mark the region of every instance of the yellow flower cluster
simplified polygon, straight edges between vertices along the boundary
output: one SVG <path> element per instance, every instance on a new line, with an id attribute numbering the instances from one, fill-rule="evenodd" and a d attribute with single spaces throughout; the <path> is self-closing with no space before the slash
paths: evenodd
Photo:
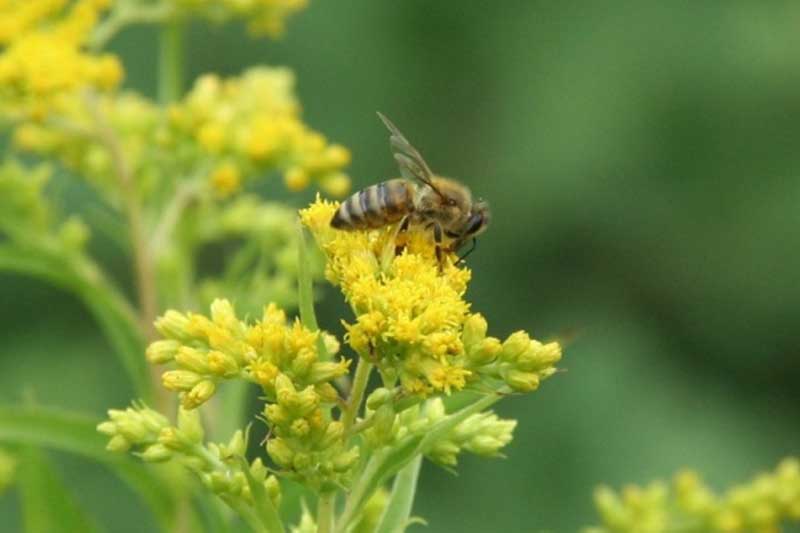
<path id="1" fill-rule="evenodd" d="M 463 298 L 471 274 L 468 269 L 458 267 L 447 257 L 441 266 L 437 261 L 432 237 L 421 232 L 408 234 L 405 252 L 395 256 L 396 228 L 392 227 L 370 231 L 338 231 L 329 226 L 338 204 L 319 200 L 301 212 L 301 220 L 311 231 L 327 256 L 326 276 L 331 283 L 339 285 L 357 317 L 354 323 L 346 324 L 348 344 L 361 356 L 374 361 L 388 386 L 398 380 L 407 394 L 424 395 L 463 389 L 469 382 L 483 376 L 500 379 L 516 390 L 529 391 L 538 387 L 539 381 L 555 372 L 553 365 L 560 359 L 561 349 L 557 343 L 543 344 L 532 340 L 523 332 L 515 333 L 504 343 L 486 335 L 487 324 L 479 314 L 469 314 L 469 305 Z"/>
<path id="2" fill-rule="evenodd" d="M 206 75 L 200 78 L 183 101 L 170 108 L 171 143 L 178 147 L 189 145 L 196 146 L 198 158 L 212 161 L 214 167 L 211 178 L 212 184 L 222 197 L 238 190 L 243 176 L 267 172 L 274 169 L 281 169 L 287 187 L 292 190 L 302 190 L 314 181 L 331 194 L 342 196 L 349 188 L 349 179 L 341 170 L 350 163 L 350 152 L 342 146 L 328 144 L 324 136 L 308 128 L 300 119 L 300 107 L 294 95 L 294 76 L 289 69 L 260 67 L 248 70 L 241 77 L 222 80 L 215 75 Z"/>
<path id="3" fill-rule="evenodd" d="M 286 380 L 302 388 L 319 403 L 334 403 L 339 396 L 330 381 L 348 372 L 348 362 L 344 360 L 332 361 L 324 359 L 338 350 L 338 344 L 333 337 L 306 329 L 297 321 L 288 325 L 285 313 L 273 305 L 267 306 L 260 321 L 249 325 L 237 319 L 233 306 L 226 300 L 215 300 L 211 306 L 211 318 L 192 313 L 184 314 L 171 310 L 156 321 L 156 328 L 166 338 L 150 344 L 146 353 L 148 360 L 156 365 L 174 361 L 178 369 L 165 372 L 161 378 L 166 389 L 180 392 L 183 406 L 190 410 L 204 403 L 214 395 L 218 383 L 227 379 L 242 378 L 260 385 L 270 401 L 278 400 L 278 385 Z M 319 353 L 322 346 L 326 354 Z"/>
<path id="4" fill-rule="evenodd" d="M 13 140 L 18 148 L 45 156 L 56 158 L 69 169 L 84 177 L 115 205 L 119 205 L 122 201 L 119 197 L 119 176 L 106 139 L 102 139 L 94 115 L 101 116 L 113 131 L 123 155 L 127 169 L 136 179 L 138 187 L 144 195 L 164 186 L 163 175 L 179 173 L 181 169 L 176 163 L 165 158 L 153 139 L 157 137 L 162 119 L 160 110 L 154 103 L 132 92 L 111 95 L 99 95 L 90 101 L 77 97 L 64 99 L 58 113 L 57 120 L 44 122 L 31 121 L 23 122 L 15 129 Z M 92 111 L 86 106 L 94 106 Z"/>
<path id="5" fill-rule="evenodd" d="M 0 111 L 15 117 L 42 118 L 54 109 L 61 109 L 80 88 L 90 87 L 106 90 L 115 88 L 122 79 L 123 69 L 116 57 L 110 54 L 92 55 L 84 51 L 84 44 L 109 0 L 78 0 L 68 3 L 64 0 L 0 0 L 0 43 L 7 45 L 0 55 Z"/>
<path id="6" fill-rule="evenodd" d="M 330 356 L 338 351 L 339 345 L 333 337 L 306 329 L 297 321 L 289 325 L 283 311 L 272 305 L 266 306 L 261 320 L 249 326 L 238 319 L 231 304 L 225 300 L 216 300 L 211 306 L 211 318 L 196 314 L 182 314 L 171 310 L 156 322 L 156 327 L 166 338 L 151 344 L 146 353 L 151 363 L 175 362 L 177 369 L 163 373 L 163 382 L 166 388 L 180 392 L 183 408 L 193 409 L 210 399 L 220 381 L 228 379 L 244 379 L 260 385 L 267 401 L 263 414 L 271 429 L 272 436 L 267 443 L 267 451 L 276 464 L 316 487 L 335 479 L 338 483 L 358 459 L 358 447 L 347 448 L 342 423 L 330 420 L 330 407 L 340 401 L 337 390 L 331 385 L 332 380 L 348 372 L 348 360 L 331 361 Z"/>
<path id="7" fill-rule="evenodd" d="M 287 375 L 279 375 L 274 381 L 276 401 L 265 406 L 263 414 L 270 426 L 273 436 L 267 442 L 266 449 L 273 461 L 282 468 L 300 477 L 304 482 L 317 489 L 330 482 L 341 483 L 346 482 L 348 472 L 358 460 L 359 450 L 358 446 L 347 447 L 342 421 L 331 421 L 327 410 L 323 408 L 323 402 L 333 400 L 311 386 L 299 390 Z"/>
<path id="8" fill-rule="evenodd" d="M 141 404 L 135 404 L 124 410 L 108 410 L 109 418 L 98 425 L 97 430 L 110 438 L 106 448 L 116 452 L 134 450 L 146 462 L 163 462 L 171 460 L 178 460 L 198 475 L 205 485 L 213 492 L 227 501 L 240 500 L 249 505 L 253 505 L 253 497 L 240 459 L 246 455 L 247 437 L 243 431 L 237 430 L 227 444 L 204 443 L 204 431 L 197 412 L 180 409 L 176 426 L 171 425 L 165 416 Z M 257 458 L 247 466 L 251 476 L 262 484 L 275 505 L 279 504 L 280 488 L 277 478 L 268 475 L 266 466 Z"/>
<path id="9" fill-rule="evenodd" d="M 189 13 L 198 14 L 215 21 L 222 21 L 233 17 L 246 19 L 248 23 L 248 28 L 253 34 L 277 37 L 283 33 L 286 19 L 307 6 L 309 0 L 172 0 L 179 8 Z"/>
<path id="10" fill-rule="evenodd" d="M 249 70 L 239 77 L 222 80 L 212 74 L 200 78 L 183 100 L 164 111 L 147 99 L 131 92 L 109 95 L 99 95 L 91 101 L 79 98 L 62 99 L 57 120 L 45 122 L 27 121 L 18 126 L 14 135 L 15 144 L 21 149 L 59 158 L 66 166 L 88 179 L 113 201 L 118 193 L 118 178 L 107 139 L 99 132 L 96 117 L 101 116 L 114 133 L 129 171 L 136 181 L 140 192 L 146 199 L 169 191 L 177 179 L 205 178 L 208 188 L 216 198 L 226 198 L 241 190 L 245 181 L 277 171 L 282 172 L 287 186 L 292 190 L 300 190 L 314 182 L 330 193 L 341 196 L 349 190 L 350 180 L 341 170 L 350 163 L 350 152 L 342 146 L 328 143 L 323 135 L 312 130 L 301 121 L 298 104 L 293 93 L 293 74 L 287 69 L 262 67 Z"/>
<path id="11" fill-rule="evenodd" d="M 702 482 L 696 473 L 689 471 L 680 472 L 675 478 L 671 487 L 661 483 L 654 483 L 645 488 L 633 486 L 626 488 L 619 495 L 607 487 L 600 487 L 595 494 L 595 502 L 604 524 L 600 527 L 588 529 L 586 533 L 632 533 L 637 532 L 664 533 L 678 529 L 690 533 L 778 533 L 783 521 L 800 521 L 800 460 L 789 458 L 781 462 L 774 472 L 759 475 L 749 483 L 731 488 L 724 495 L 718 495 Z"/>

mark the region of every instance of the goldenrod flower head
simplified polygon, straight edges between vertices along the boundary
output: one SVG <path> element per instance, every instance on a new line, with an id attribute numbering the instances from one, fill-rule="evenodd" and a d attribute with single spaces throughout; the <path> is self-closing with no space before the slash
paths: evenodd
<path id="1" fill-rule="evenodd" d="M 239 17 L 247 22 L 249 31 L 256 35 L 263 35 L 273 38 L 280 37 L 284 32 L 287 19 L 307 6 L 309 0 L 168 0 L 179 9 L 187 14 L 202 16 L 212 21 L 220 22 Z"/>
<path id="2" fill-rule="evenodd" d="M 41 118 L 53 108 L 60 108 L 79 88 L 90 87 L 106 90 L 115 88 L 123 77 L 123 69 L 116 57 L 106 54 L 97 56 L 86 53 L 82 48 L 89 33 L 96 23 L 106 3 L 95 0 L 77 0 L 67 7 L 64 1 L 47 0 L 37 1 L 20 0 L 3 2 L 0 6 L 0 40 L 8 45 L 0 56 L 0 106 L 4 111 Z"/>
<path id="3" fill-rule="evenodd" d="M 349 180 L 341 171 L 350 163 L 349 150 L 339 145 L 329 145 L 325 137 L 309 128 L 300 119 L 300 106 L 294 94 L 294 74 L 286 68 L 256 67 L 235 78 L 222 79 L 211 74 L 200 77 L 182 102 L 174 105 L 169 109 L 168 145 L 193 145 L 199 156 L 208 157 L 219 161 L 214 181 L 216 189 L 223 194 L 233 192 L 238 186 L 240 175 L 233 181 L 230 170 L 221 174 L 221 165 L 235 165 L 239 175 L 250 173 L 262 174 L 272 170 L 281 170 L 288 189 L 295 191 L 302 190 L 315 181 L 325 187 L 332 186 L 342 194 L 346 193 Z M 235 187 L 228 185 L 235 181 Z"/>
<path id="4" fill-rule="evenodd" d="M 784 521 L 800 521 L 800 462 L 793 457 L 783 461 L 774 472 L 760 475 L 748 483 L 731 488 L 723 495 L 718 495 L 707 486 L 695 472 L 685 470 L 676 475 L 670 488 L 660 483 L 654 483 L 645 488 L 629 486 L 619 494 L 607 487 L 600 487 L 595 494 L 595 503 L 604 525 L 589 531 L 631 533 L 643 531 L 670 531 L 684 524 L 696 524 L 691 531 L 728 533 L 769 532 L 780 531 L 780 524 Z"/>
<path id="5" fill-rule="evenodd" d="M 108 420 L 101 423 L 96 427 L 98 431 L 110 437 L 107 449 L 114 451 L 126 451 L 132 448 L 139 450 L 144 450 L 157 442 L 160 434 L 164 428 L 168 427 L 169 423 L 166 417 L 140 403 L 134 403 L 132 407 L 122 410 L 108 410 Z"/>
<path id="6" fill-rule="evenodd" d="M 174 362 L 178 368 L 164 372 L 162 380 L 165 387 L 180 393 L 183 406 L 188 409 L 196 408 L 212 397 L 221 381 L 240 377 L 259 384 L 270 398 L 304 412 L 319 405 L 321 400 L 316 388 L 326 390 L 323 385 L 348 372 L 347 360 L 331 361 L 320 361 L 318 350 L 320 332 L 312 332 L 296 321 L 289 323 L 284 312 L 273 304 L 266 306 L 260 321 L 250 324 L 239 319 L 231 303 L 226 300 L 217 299 L 212 303 L 210 317 L 192 313 L 185 314 L 170 310 L 156 321 L 156 328 L 166 339 L 153 342 L 147 350 L 149 360 L 158 363 Z M 335 343 L 327 342 L 326 347 L 335 347 Z M 324 401 L 336 401 L 325 395 Z"/>
<path id="7" fill-rule="evenodd" d="M 398 378 L 406 393 L 419 395 L 460 390 L 481 374 L 503 380 L 519 391 L 534 391 L 541 379 L 551 375 L 561 353 L 557 343 L 543 345 L 521 332 L 501 346 L 499 340 L 486 336 L 487 323 L 480 315 L 468 313 L 471 305 L 463 298 L 471 275 L 469 269 L 456 266 L 448 256 L 441 265 L 437 261 L 432 237 L 421 231 L 412 231 L 404 237 L 406 248 L 400 255 L 395 255 L 397 242 L 395 226 L 368 231 L 339 231 L 329 225 L 339 204 L 319 199 L 300 213 L 302 222 L 308 227 L 327 256 L 326 278 L 339 287 L 356 315 L 354 323 L 345 323 L 348 344 L 363 357 L 375 358 L 385 379 Z"/>

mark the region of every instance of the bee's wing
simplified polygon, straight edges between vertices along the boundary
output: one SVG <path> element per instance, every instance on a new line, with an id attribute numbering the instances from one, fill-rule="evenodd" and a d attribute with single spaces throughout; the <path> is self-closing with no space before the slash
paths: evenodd
<path id="1" fill-rule="evenodd" d="M 417 180 L 427 185 L 436 190 L 431 179 L 433 174 L 421 155 L 418 150 L 414 148 L 394 124 L 386 117 L 382 113 L 378 112 L 379 117 L 390 131 L 390 144 L 396 160 L 399 166 L 401 173 L 404 178 L 412 181 Z"/>

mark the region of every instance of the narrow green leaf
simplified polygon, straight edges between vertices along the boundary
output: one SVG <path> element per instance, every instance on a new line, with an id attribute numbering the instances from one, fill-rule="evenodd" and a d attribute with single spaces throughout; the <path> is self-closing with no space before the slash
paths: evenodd
<path id="1" fill-rule="evenodd" d="M 0 441 L 45 447 L 77 454 L 99 462 L 105 465 L 131 487 L 146 502 L 165 531 L 171 531 L 174 524 L 176 504 L 165 480 L 157 474 L 152 466 L 144 464 L 124 454 L 115 454 L 105 450 L 106 438 L 95 430 L 98 421 L 87 416 L 49 408 L 21 406 L 0 406 Z"/>
<path id="2" fill-rule="evenodd" d="M 247 479 L 254 502 L 254 507 L 257 515 L 266 532 L 269 533 L 283 533 L 284 529 L 277 511 L 266 491 L 264 485 L 254 478 L 250 470 L 250 466 L 245 458 L 240 458 L 242 469 Z"/>
<path id="3" fill-rule="evenodd" d="M 70 493 L 44 453 L 37 448 L 27 448 L 22 452 L 18 475 L 18 484 L 20 489 L 23 519 L 26 531 L 33 533 L 43 532 L 54 533 L 95 532 L 100 530 L 97 523 L 88 516 Z"/>
<path id="4" fill-rule="evenodd" d="M 298 241 L 298 294 L 299 310 L 302 323 L 307 328 L 313 331 L 318 330 L 318 325 L 315 314 L 313 295 L 313 281 L 309 265 L 309 260 L 306 241 L 305 231 L 299 221 L 297 225 Z"/>
<path id="5" fill-rule="evenodd" d="M 392 492 L 382 517 L 374 533 L 403 533 L 411 520 L 410 516 L 413 505 L 419 473 L 422 461 L 422 456 L 418 455 L 398 473 L 394 481 Z"/>
<path id="6" fill-rule="evenodd" d="M 312 331 L 318 331 L 319 329 L 315 313 L 313 290 L 313 278 L 310 267 L 310 260 L 305 230 L 302 225 L 298 221 L 297 225 L 298 241 L 298 304 L 301 321 L 305 327 Z M 326 360 L 330 359 L 330 354 L 328 354 L 321 334 L 317 338 L 317 347 L 320 360 Z"/>

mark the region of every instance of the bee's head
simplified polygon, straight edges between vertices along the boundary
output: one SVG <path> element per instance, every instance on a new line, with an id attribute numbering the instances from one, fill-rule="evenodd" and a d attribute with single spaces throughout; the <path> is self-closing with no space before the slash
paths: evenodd
<path id="1" fill-rule="evenodd" d="M 467 238 L 474 237 L 483 232 L 489 225 L 491 218 L 491 212 L 488 203 L 484 199 L 479 199 L 472 204 L 469 218 L 465 224 L 462 232 L 463 238 Z"/>
<path id="2" fill-rule="evenodd" d="M 424 188 L 418 209 L 441 223 L 444 228 L 453 230 L 463 225 L 469 217 L 472 207 L 472 198 L 470 190 L 462 184 L 454 180 L 437 177 L 432 180 L 436 190 L 428 186 Z"/>

